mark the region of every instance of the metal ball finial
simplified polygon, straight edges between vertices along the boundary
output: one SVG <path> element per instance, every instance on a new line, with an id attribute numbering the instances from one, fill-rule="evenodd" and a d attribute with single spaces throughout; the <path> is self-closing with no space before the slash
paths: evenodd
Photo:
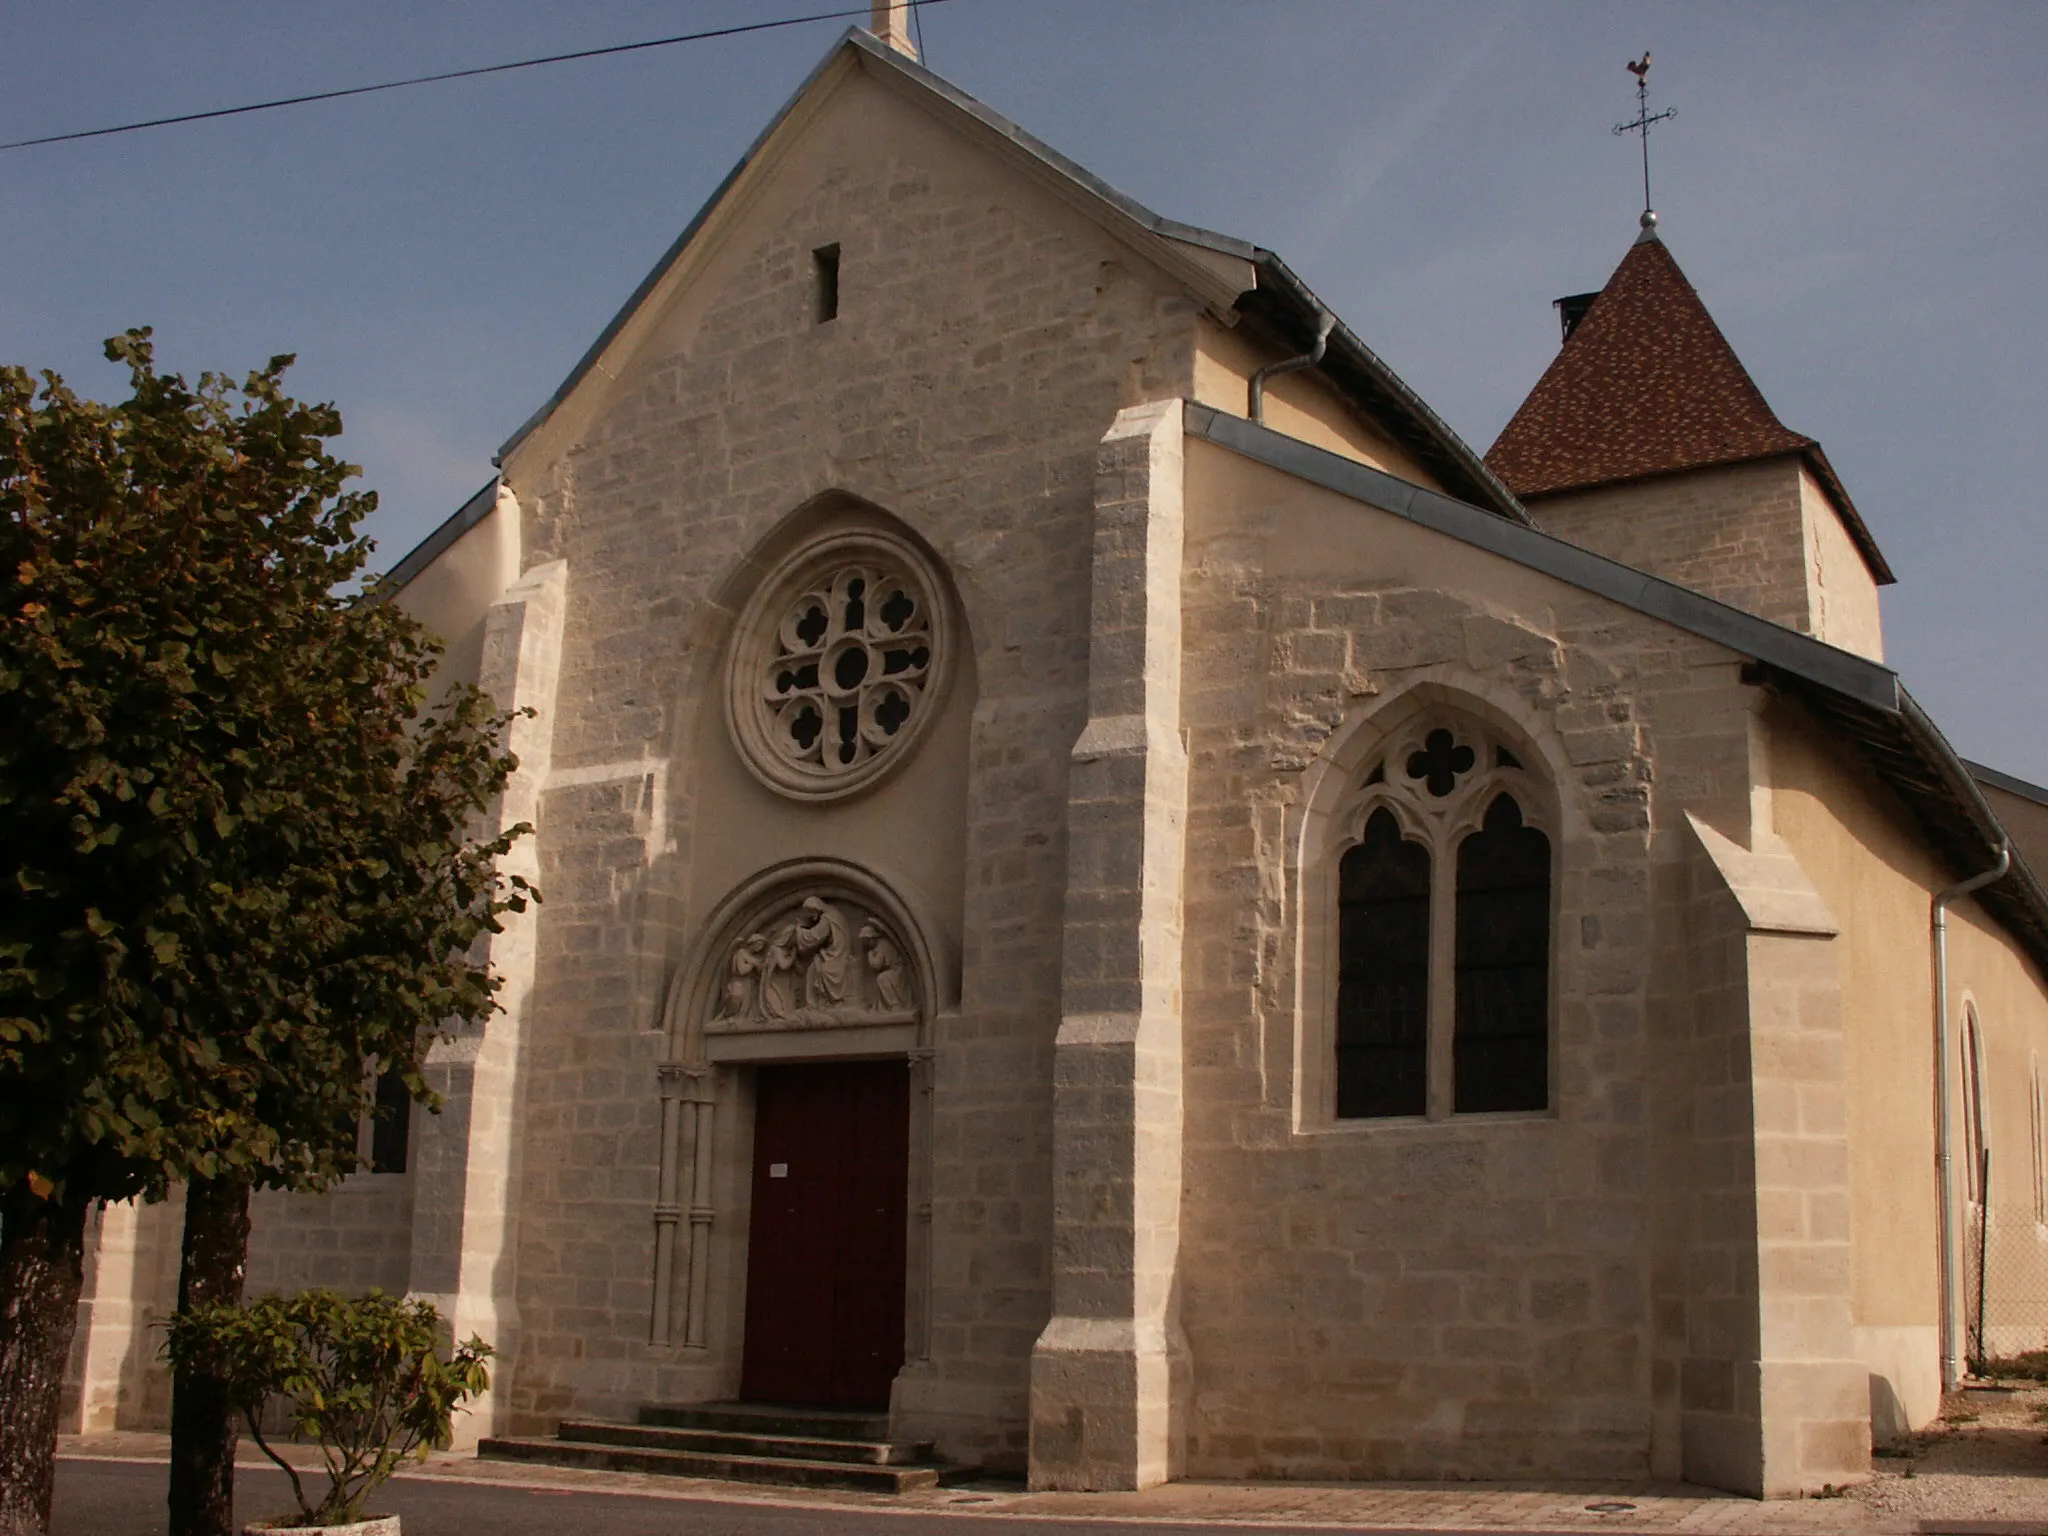
<path id="1" fill-rule="evenodd" d="M 1658 222 L 1658 216 L 1653 210 L 1645 209 L 1639 220 L 1640 227 L 1645 231 L 1653 230 Z"/>

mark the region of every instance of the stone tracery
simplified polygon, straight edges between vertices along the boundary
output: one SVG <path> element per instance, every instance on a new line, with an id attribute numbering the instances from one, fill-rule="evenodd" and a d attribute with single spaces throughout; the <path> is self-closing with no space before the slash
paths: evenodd
<path id="1" fill-rule="evenodd" d="M 852 766 L 886 749 L 921 705 L 933 651 L 927 604 L 906 575 L 870 564 L 835 570 L 826 585 L 797 597 L 783 617 L 761 681 L 764 698 L 775 714 L 774 745 L 792 761 L 815 765 L 825 771 Z"/>
<path id="2" fill-rule="evenodd" d="M 1549 1102 L 1548 1054 L 1552 844 L 1545 788 L 1482 721 L 1441 707 L 1420 713 L 1386 738 L 1340 809 L 1337 854 L 1334 1118 L 1341 1120 L 1545 1109 Z"/>
<path id="3" fill-rule="evenodd" d="M 748 605 L 736 632 L 728 685 L 729 719 L 742 757 L 771 787 L 804 798 L 832 798 L 851 793 L 902 762 L 939 707 L 949 656 L 949 618 L 937 571 L 911 543 L 878 528 L 833 534 L 798 551 L 764 582 Z"/>

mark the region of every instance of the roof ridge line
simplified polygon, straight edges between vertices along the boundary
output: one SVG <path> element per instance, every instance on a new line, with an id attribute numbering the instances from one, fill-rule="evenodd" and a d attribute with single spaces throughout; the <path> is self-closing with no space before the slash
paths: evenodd
<path id="1" fill-rule="evenodd" d="M 569 399 L 615 344 L 747 172 L 828 72 L 850 55 L 959 112 L 1035 166 L 1155 240 L 1206 250 L 1246 263 L 1254 288 L 1269 280 L 1294 301 L 1325 309 L 1278 255 L 1249 241 L 1166 218 L 1101 178 L 993 108 L 857 26 L 849 26 L 733 166 L 544 403 L 499 448 L 493 462 L 500 466 Z M 1479 454 L 1345 326 L 1339 349 L 1354 369 L 1352 389 L 1331 375 L 1331 381 L 1358 409 L 1386 411 L 1407 433 L 1405 445 L 1445 479 L 1494 504 L 1502 516 L 1526 520 L 1529 514 Z M 1203 262 L 1168 250 L 1154 253 L 1171 276 L 1176 262 L 1188 268 L 1177 277 L 1201 295 Z M 1206 296 L 1214 308 L 1223 284 Z M 1099 221 L 1115 235 L 1110 218 Z M 1227 323 L 1235 316 L 1218 310 Z"/>

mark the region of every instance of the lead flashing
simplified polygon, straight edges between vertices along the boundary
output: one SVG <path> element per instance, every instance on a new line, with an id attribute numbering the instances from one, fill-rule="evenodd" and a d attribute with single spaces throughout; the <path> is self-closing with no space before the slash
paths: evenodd
<path id="1" fill-rule="evenodd" d="M 730 190 L 821 77 L 838 61 L 847 42 L 859 33 L 850 27 L 846 35 L 822 58 L 761 131 L 618 310 L 549 398 L 502 444 L 493 461 L 499 465 L 559 407 L 591 371 L 634 314 L 701 229 Z"/>
<path id="2" fill-rule="evenodd" d="M 1022 127 L 922 65 L 882 43 L 865 30 L 851 27 L 836 47 L 849 46 L 919 84 L 998 135 L 1009 140 L 1047 168 L 1076 183 L 1155 235 L 1217 252 L 1252 264 L 1261 253 L 1251 242 L 1170 219 L 1160 215 L 1053 148 Z"/>
<path id="3" fill-rule="evenodd" d="M 1275 253 L 1235 237 L 1163 217 L 1043 142 L 1018 124 L 855 26 L 842 36 L 746 151 L 544 404 L 500 448 L 495 461 L 500 465 L 567 400 L 603 357 L 768 144 L 827 73 L 847 57 L 952 108 L 1004 142 L 1047 177 L 1074 190 L 1078 200 L 1096 202 L 1147 236 L 1243 262 L 1250 287 L 1235 298 L 1270 286 L 1293 305 L 1321 306 L 1306 286 Z M 1448 482 L 1508 518 L 1529 522 L 1528 513 L 1476 453 L 1340 320 L 1332 338 L 1337 370 L 1326 364 L 1323 373 L 1348 397 L 1393 416 L 1399 438 Z M 1224 323 L 1235 323 L 1227 288 L 1219 289 L 1205 262 L 1181 254 L 1162 264 L 1201 296 Z"/>
<path id="4" fill-rule="evenodd" d="M 1209 407 L 1189 402 L 1183 409 L 1186 433 L 1351 499 L 1464 542 L 1760 662 L 1757 678 L 1804 698 L 1822 721 L 1851 740 L 1918 820 L 1934 853 L 1961 876 L 1989 866 L 2010 839 L 1978 782 L 2023 784 L 1964 763 L 1892 670 L 1488 511 Z M 2017 852 L 2009 876 L 1978 893 L 1979 903 L 2018 940 L 2044 976 L 2048 976 L 2048 892 Z M 2011 792 L 2048 800 L 2048 791 L 2027 784 Z"/>
<path id="5" fill-rule="evenodd" d="M 1865 705 L 1894 713 L 1899 709 L 1900 691 L 1897 675 L 1875 663 L 1506 518 L 1496 512 L 1445 495 L 1240 418 L 1191 402 L 1185 407 L 1188 433 L 1301 479 L 1468 543 L 1778 668 L 1822 684 Z"/>
<path id="6" fill-rule="evenodd" d="M 1536 526 L 1529 512 L 1479 455 L 1355 333 L 1339 317 L 1328 339 L 1328 355 L 1317 369 L 1343 392 L 1356 398 L 1356 388 L 1347 389 L 1339 376 L 1347 365 L 1364 377 L 1368 391 L 1381 397 L 1370 403 L 1410 428 L 1404 446 L 1415 452 L 1444 480 L 1468 490 L 1474 499 L 1515 522 Z M 1276 253 L 1262 248 L 1258 253 L 1258 271 L 1271 289 L 1288 297 L 1308 315 L 1335 314 Z"/>

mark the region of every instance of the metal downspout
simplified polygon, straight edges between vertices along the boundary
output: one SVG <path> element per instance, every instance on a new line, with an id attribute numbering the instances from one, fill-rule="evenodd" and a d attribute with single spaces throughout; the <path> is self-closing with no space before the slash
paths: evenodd
<path id="1" fill-rule="evenodd" d="M 1311 367 L 1320 362 L 1325 354 L 1328 339 L 1336 324 L 1336 316 L 1326 309 L 1318 308 L 1317 331 L 1313 347 L 1306 353 L 1270 364 L 1256 371 L 1249 380 L 1248 419 L 1262 425 L 1265 383 L 1269 378 Z"/>
<path id="2" fill-rule="evenodd" d="M 1936 1066 L 1936 1146 L 1939 1249 L 1941 1383 L 1945 1394 L 1960 1381 L 1958 1290 L 1961 1266 L 1960 1239 L 1954 1220 L 1951 1143 L 1952 1133 L 1947 960 L 1947 908 L 1954 902 L 2002 878 L 2011 868 L 2010 838 L 2001 838 L 1997 862 L 1984 872 L 1934 895 L 1931 906 Z"/>

